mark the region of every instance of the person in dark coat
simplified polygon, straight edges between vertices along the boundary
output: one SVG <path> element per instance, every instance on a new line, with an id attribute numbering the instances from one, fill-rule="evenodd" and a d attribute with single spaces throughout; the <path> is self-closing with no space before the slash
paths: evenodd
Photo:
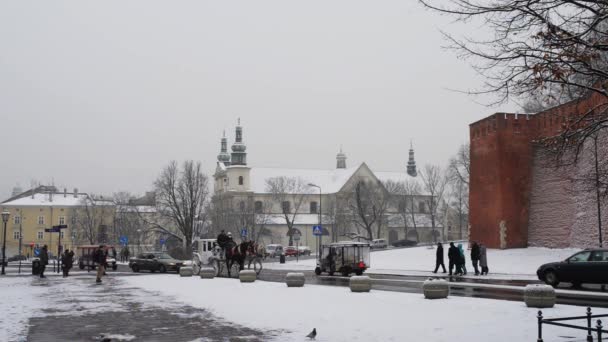
<path id="1" fill-rule="evenodd" d="M 478 262 L 479 264 L 480 254 L 480 248 L 477 242 L 473 242 L 471 249 L 471 254 L 470 254 L 473 266 L 475 271 L 475 275 L 479 275 Z"/>
<path id="2" fill-rule="evenodd" d="M 48 264 L 49 260 L 48 249 L 47 245 L 44 245 L 41 250 L 39 255 L 40 261 L 40 278 L 45 278 L 44 273 L 45 269 Z"/>
<path id="3" fill-rule="evenodd" d="M 448 250 L 449 270 L 449 275 L 451 276 L 453 272 L 454 266 L 458 264 L 460 259 L 460 254 L 457 247 L 455 246 L 453 242 L 450 242 L 450 246 Z"/>
<path id="4" fill-rule="evenodd" d="M 218 236 L 217 239 L 217 245 L 224 249 L 225 247 L 226 249 L 226 244 L 228 243 L 230 239 L 228 235 L 226 234 L 224 230 L 222 230 Z"/>
<path id="5" fill-rule="evenodd" d="M 105 268 L 107 264 L 106 257 L 107 259 L 107 253 L 105 250 L 104 245 L 100 245 L 98 249 L 94 252 L 93 259 L 93 260 L 96 264 L 97 268 L 97 274 L 96 283 L 100 283 L 102 282 L 101 278 L 105 273 Z"/>
<path id="6" fill-rule="evenodd" d="M 69 276 L 69 270 L 73 267 L 74 253 L 74 252 L 67 249 L 66 249 L 62 256 L 62 260 L 61 261 L 62 263 L 63 277 L 66 278 Z"/>
<path id="7" fill-rule="evenodd" d="M 458 244 L 459 257 L 459 261 L 456 268 L 460 270 L 460 275 L 465 275 L 467 274 L 466 265 L 466 259 L 464 250 L 462 244 Z"/>
<path id="8" fill-rule="evenodd" d="M 436 267 L 433 273 L 437 273 L 440 265 L 443 269 L 443 273 L 446 273 L 446 269 L 444 263 L 444 256 L 443 247 L 441 242 L 437 242 L 436 259 Z"/>

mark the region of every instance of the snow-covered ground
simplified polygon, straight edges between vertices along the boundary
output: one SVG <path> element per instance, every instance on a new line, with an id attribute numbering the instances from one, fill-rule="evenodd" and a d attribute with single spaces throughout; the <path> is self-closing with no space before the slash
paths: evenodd
<path id="1" fill-rule="evenodd" d="M 560 261 L 575 253 L 579 249 L 554 249 L 532 247 L 528 248 L 502 250 L 498 249 L 487 249 L 489 273 L 488 278 L 501 279 L 517 279 L 532 280 L 537 279 L 536 271 L 540 265 L 550 262 Z M 371 268 L 366 272 L 373 273 L 420 275 L 430 275 L 435 266 L 435 258 L 436 248 L 420 247 L 375 251 L 371 253 Z M 265 264 L 264 267 L 270 269 L 314 270 L 316 263 L 315 259 L 303 260 L 296 263 L 294 258 L 289 258 L 287 263 L 281 264 L 277 262 Z M 474 273 L 470 258 L 470 250 L 466 250 L 466 266 L 470 276 Z M 444 244 L 445 265 L 448 268 L 447 249 L 450 245 Z M 462 244 L 466 248 L 468 244 Z"/>
<path id="2" fill-rule="evenodd" d="M 307 341 L 305 337 L 314 327 L 318 331 L 317 341 L 492 341 L 531 341 L 536 339 L 536 309 L 527 308 L 523 302 L 516 302 L 471 298 L 453 297 L 443 300 L 427 300 L 420 294 L 373 291 L 369 293 L 351 293 L 349 288 L 308 285 L 302 288 L 288 288 L 285 284 L 268 282 L 241 283 L 237 280 L 217 278 L 204 280 L 197 277 L 185 278 L 163 275 L 154 275 L 145 277 L 125 277 L 124 281 L 129 285 L 155 292 L 160 296 L 170 296 L 176 300 L 195 307 L 204 308 L 225 319 L 257 329 L 284 330 L 284 334 L 278 337 L 278 341 Z M 545 341 L 560 341 L 559 336 L 577 336 L 584 337 L 584 333 L 556 327 L 544 327 Z M 546 317 L 584 314 L 585 308 L 559 305 L 554 308 L 543 310 Z M 150 301 L 158 302 L 158 297 L 150 297 Z"/>
<path id="3" fill-rule="evenodd" d="M 0 311 L 2 314 L 0 318 L 0 324 L 2 327 L 0 330 L 0 341 L 25 341 L 19 337 L 24 335 L 28 329 L 28 319 L 33 316 L 35 312 L 43 306 L 44 300 L 40 299 L 48 292 L 48 287 L 32 285 L 32 278 L 28 277 L 4 277 L 0 279 L 0 294 L 2 294 L 2 300 L 0 300 Z"/>

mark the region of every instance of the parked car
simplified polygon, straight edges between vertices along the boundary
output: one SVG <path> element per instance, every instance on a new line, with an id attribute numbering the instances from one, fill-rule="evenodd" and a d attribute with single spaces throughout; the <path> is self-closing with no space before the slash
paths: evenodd
<path id="1" fill-rule="evenodd" d="M 282 254 L 283 254 L 283 246 L 279 244 L 270 244 L 266 246 L 266 256 L 268 256 L 272 258 L 279 256 Z"/>
<path id="2" fill-rule="evenodd" d="M 27 260 L 26 256 L 24 255 L 15 255 L 13 256 L 8 258 L 7 261 L 10 262 L 22 260 L 21 261 Z"/>
<path id="3" fill-rule="evenodd" d="M 388 247 L 388 243 L 387 243 L 386 239 L 374 239 L 371 244 L 371 248 L 373 249 L 386 248 Z"/>
<path id="4" fill-rule="evenodd" d="M 412 247 L 417 245 L 417 241 L 416 241 L 404 239 L 402 240 L 397 240 L 392 243 L 392 246 L 397 247 Z"/>
<path id="5" fill-rule="evenodd" d="M 129 260 L 129 266 L 133 272 L 138 272 L 142 270 L 148 270 L 152 272 L 157 272 L 164 273 L 170 271 L 174 271 L 179 272 L 179 269 L 184 265 L 184 261 L 175 259 L 165 252 L 151 252 L 141 254 L 136 257 Z"/>
<path id="6" fill-rule="evenodd" d="M 310 247 L 306 246 L 298 246 L 298 248 L 300 255 L 311 255 L 311 251 Z"/>
<path id="7" fill-rule="evenodd" d="M 285 256 L 297 256 L 298 254 L 298 250 L 296 247 L 292 246 L 288 246 L 284 248 L 284 252 Z"/>
<path id="8" fill-rule="evenodd" d="M 540 266 L 537 271 L 537 275 L 539 279 L 552 286 L 556 286 L 561 282 L 569 282 L 575 287 L 579 287 L 582 283 L 599 284 L 608 284 L 608 249 L 587 249 L 571 256 L 563 261 L 544 264 Z"/>

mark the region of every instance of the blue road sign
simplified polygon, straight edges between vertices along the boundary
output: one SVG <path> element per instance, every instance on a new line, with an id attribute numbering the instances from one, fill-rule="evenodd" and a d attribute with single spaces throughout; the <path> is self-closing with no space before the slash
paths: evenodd
<path id="1" fill-rule="evenodd" d="M 160 245 L 165 245 L 166 243 L 166 239 L 162 238 L 160 238 Z"/>
<path id="2" fill-rule="evenodd" d="M 39 248 L 35 248 L 34 251 L 34 256 L 37 256 L 35 257 L 39 256 L 40 252 L 40 249 Z"/>
<path id="3" fill-rule="evenodd" d="M 56 232 L 60 232 L 60 229 L 55 227 L 51 228 L 45 228 L 44 231 L 50 233 Z"/>
<path id="4" fill-rule="evenodd" d="M 247 228 L 242 228 L 241 231 L 241 236 L 243 237 L 247 237 L 248 233 Z"/>
<path id="5" fill-rule="evenodd" d="M 126 246 L 128 243 L 128 237 L 126 236 L 120 236 L 119 240 L 121 244 Z"/>
<path id="6" fill-rule="evenodd" d="M 320 225 L 317 225 L 313 226 L 313 235 L 316 236 L 321 236 L 322 234 L 322 226 Z"/>

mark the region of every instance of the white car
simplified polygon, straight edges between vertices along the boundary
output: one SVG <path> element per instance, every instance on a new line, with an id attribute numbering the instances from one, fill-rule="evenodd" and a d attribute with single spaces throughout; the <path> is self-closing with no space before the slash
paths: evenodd
<path id="1" fill-rule="evenodd" d="M 383 248 L 387 248 L 388 246 L 387 240 L 385 239 L 375 239 L 372 241 L 371 248 L 374 249 Z"/>
<path id="2" fill-rule="evenodd" d="M 284 253 L 283 250 L 283 246 L 279 244 L 270 244 L 266 246 L 266 256 L 270 256 L 272 258 L 279 256 Z"/>

